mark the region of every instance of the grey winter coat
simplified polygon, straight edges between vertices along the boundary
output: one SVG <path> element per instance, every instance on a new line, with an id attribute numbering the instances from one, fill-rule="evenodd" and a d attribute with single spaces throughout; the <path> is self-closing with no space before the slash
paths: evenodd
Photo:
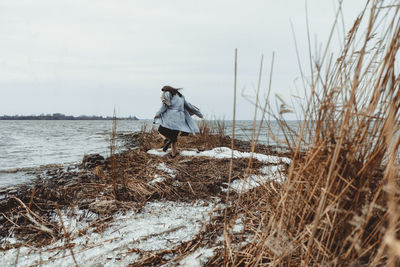
<path id="1" fill-rule="evenodd" d="M 199 128 L 195 122 L 191 117 L 191 114 L 194 114 L 202 118 L 203 116 L 199 109 L 189 103 L 185 99 L 183 95 L 180 98 L 178 94 L 173 95 L 168 91 L 164 93 L 162 99 L 163 103 L 160 109 L 156 114 L 155 122 L 160 123 L 164 127 L 170 129 L 194 134 L 199 132 Z"/>

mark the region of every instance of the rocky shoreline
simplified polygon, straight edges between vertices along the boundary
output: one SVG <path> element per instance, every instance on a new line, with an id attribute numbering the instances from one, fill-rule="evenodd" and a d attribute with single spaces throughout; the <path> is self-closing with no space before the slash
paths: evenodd
<path id="1" fill-rule="evenodd" d="M 21 184 L 10 186 L 0 189 L 0 199 L 3 199 L 12 196 L 20 195 L 25 191 L 47 181 L 52 181 L 61 184 L 69 182 L 70 183 L 75 183 L 81 180 L 89 179 L 93 174 L 90 169 L 98 165 L 107 163 L 106 162 L 105 158 L 99 154 L 83 155 L 82 163 L 76 164 L 50 164 L 34 168 L 20 168 L 4 171 L 1 172 L 6 173 L 22 173 L 36 178 L 31 179 L 31 180 Z"/>

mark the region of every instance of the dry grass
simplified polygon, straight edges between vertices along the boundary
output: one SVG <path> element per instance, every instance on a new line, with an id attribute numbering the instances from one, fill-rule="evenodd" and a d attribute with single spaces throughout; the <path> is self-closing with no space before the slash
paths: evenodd
<path id="1" fill-rule="evenodd" d="M 195 158 L 178 157 L 174 159 L 148 154 L 147 149 L 162 147 L 162 139 L 157 132 L 153 130 L 135 133 L 128 137 L 138 144 L 138 148 L 115 154 L 116 123 L 114 120 L 111 142 L 111 156 L 103 163 L 70 173 L 59 170 L 55 177 L 38 181 L 34 187 L 21 186 L 16 194 L 0 201 L 0 222 L 2 226 L 0 233 L 1 237 L 13 236 L 19 239 L 20 243 L 11 245 L 4 241 L 1 245 L 1 249 L 8 249 L 12 247 L 26 246 L 41 247 L 63 238 L 67 241 L 70 233 L 66 233 L 63 225 L 54 221 L 54 217 L 59 217 L 59 210 L 77 209 L 84 210 L 89 210 L 99 215 L 89 225 L 102 231 L 112 219 L 114 213 L 129 210 L 140 211 L 147 201 L 164 200 L 191 202 L 201 199 L 210 200 L 217 198 L 222 199 L 226 193 L 222 189 L 226 187 L 229 177 L 230 159 L 211 159 L 203 157 Z M 231 139 L 223 135 L 220 127 L 210 126 L 203 123 L 200 127 L 202 131 L 200 135 L 184 137 L 180 138 L 180 147 L 202 150 L 230 143 Z M 234 159 L 233 164 L 232 179 L 240 179 L 247 164 L 247 159 Z M 174 177 L 167 175 L 163 170 L 159 168 L 160 164 L 175 171 Z M 254 166 L 259 169 L 265 163 L 254 161 Z M 160 182 L 152 183 L 156 176 L 165 178 Z M 259 174 L 256 168 L 251 174 Z M 158 256 L 152 260 L 159 261 Z M 68 241 L 66 247 L 61 249 L 68 249 Z M 223 227 L 218 226 L 222 232 Z"/>
<path id="2" fill-rule="evenodd" d="M 290 140 L 300 140 L 294 143 L 289 141 L 294 155 L 288 178 L 277 193 L 267 189 L 236 203 L 247 217 L 246 229 L 254 234 L 252 243 L 232 251 L 224 265 L 313 266 L 379 266 L 383 265 L 396 266 L 400 264 L 399 180 L 398 165 L 400 114 L 400 77 L 395 65 L 400 45 L 400 28 L 399 5 L 388 1 L 370 1 L 365 9 L 357 19 L 347 37 L 342 53 L 336 61 L 326 58 L 326 52 L 314 61 L 312 67 L 312 77 L 309 83 L 308 100 L 304 107 L 304 121 L 300 132 L 293 138 L 292 130 L 282 124 Z M 297 158 L 300 147 L 306 148 L 306 155 Z M 367 30 L 361 32 L 363 22 Z M 301 138 L 307 134 L 310 138 Z"/>

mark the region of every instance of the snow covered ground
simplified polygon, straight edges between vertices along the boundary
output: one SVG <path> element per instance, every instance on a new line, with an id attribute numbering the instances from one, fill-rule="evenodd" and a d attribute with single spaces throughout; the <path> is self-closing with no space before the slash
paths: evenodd
<path id="1" fill-rule="evenodd" d="M 198 152 L 193 150 L 186 150 L 180 151 L 179 156 L 190 156 L 218 158 L 218 159 L 225 158 L 231 158 L 232 154 L 232 149 L 225 147 L 217 147 L 213 149 L 205 151 Z M 258 153 L 242 152 L 235 150 L 234 149 L 233 154 L 233 158 L 248 158 L 252 157 L 262 162 L 275 164 L 284 163 L 290 164 L 291 162 L 290 158 L 268 155 Z M 168 154 L 168 152 L 164 152 L 160 149 L 154 149 L 147 151 L 147 153 L 160 156 L 164 156 Z"/>
<path id="2" fill-rule="evenodd" d="M 248 158 L 252 157 L 266 164 L 268 164 L 259 170 L 263 175 L 250 175 L 241 179 L 233 180 L 230 186 L 231 190 L 240 193 L 246 192 L 256 187 L 261 186 L 270 181 L 276 181 L 281 183 L 285 180 L 283 164 L 289 164 L 292 162 L 289 158 L 256 153 L 242 152 L 234 150 L 233 153 L 233 158 Z M 232 158 L 232 149 L 225 147 L 216 147 L 215 149 L 200 152 L 189 150 L 180 151 L 179 155 L 182 157 L 205 157 L 221 159 L 226 158 Z M 159 149 L 148 150 L 147 153 L 163 157 L 169 153 Z M 168 173 L 173 173 L 173 170 L 167 170 Z M 163 168 L 164 170 L 168 169 L 164 164 Z M 159 180 L 159 177 L 155 178 Z M 226 192 L 226 189 L 222 190 Z M 275 164 L 273 165 L 268 165 L 269 164 Z"/>
<path id="3" fill-rule="evenodd" d="M 207 224 L 216 210 L 224 208 L 219 199 L 215 199 L 214 202 L 197 201 L 192 204 L 168 201 L 148 202 L 140 213 L 129 211 L 124 214 L 120 213 L 113 216 L 113 220 L 107 225 L 105 231 L 98 231 L 89 225 L 98 215 L 86 210 L 62 210 L 62 217 L 67 232 L 71 233 L 70 242 L 78 266 L 125 266 L 136 261 L 141 257 L 140 253 L 153 253 L 178 246 L 183 242 L 191 240 L 201 231 L 203 225 Z M 19 248 L 0 251 L 0 266 L 74 266 L 74 262 L 69 249 L 65 249 L 68 240 L 59 240 L 48 246 L 40 248 L 35 248 L 23 246 Z M 285 179 L 281 171 L 284 163 L 290 163 L 290 159 L 262 154 L 233 151 L 234 158 L 247 158 L 251 156 L 267 164 L 259 170 L 262 175 L 252 175 L 244 179 L 236 179 L 231 184 L 231 190 L 238 192 L 243 192 L 264 184 L 272 180 L 281 182 Z M 215 248 L 200 247 L 190 255 L 180 260 L 179 265 L 184 266 L 202 266 L 214 253 Z M 222 147 L 200 152 L 186 150 L 180 152 L 180 157 L 190 157 L 231 158 L 232 150 L 226 147 Z M 156 175 L 151 183 L 161 182 L 168 177 L 174 178 L 176 171 L 167 167 L 165 163 L 161 163 L 156 167 L 165 175 Z M 169 154 L 160 150 L 148 150 L 149 154 L 164 156 Z M 11 236 L 6 240 L 0 240 L 3 245 L 5 241 L 11 244 L 19 242 Z M 59 221 L 58 215 L 54 217 L 54 221 Z M 239 222 L 237 228 L 241 227 Z"/>
<path id="4" fill-rule="evenodd" d="M 81 219 L 82 211 L 77 211 L 73 214 L 63 213 L 63 218 L 68 232 L 72 234 L 70 242 L 77 262 L 79 266 L 126 266 L 139 258 L 138 250 L 145 252 L 155 252 L 173 247 L 192 239 L 199 233 L 203 224 L 208 222 L 216 206 L 211 203 L 199 201 L 192 205 L 187 203 L 168 202 L 156 202 L 148 203 L 140 213 L 129 212 L 115 215 L 113 220 L 104 232 L 99 233 L 89 228 L 85 235 L 79 236 L 79 231 L 87 228 L 89 223 Z M 53 244 L 39 249 L 24 247 L 0 252 L 1 266 L 14 266 L 17 260 L 17 266 L 28 266 L 41 264 L 41 266 L 74 266 L 74 262 L 69 249 L 58 250 L 57 247 L 62 247 L 66 244 L 66 240 L 59 240 Z M 10 237 L 9 242 L 13 243 L 18 242 Z M 200 261 L 195 256 L 194 261 Z"/>

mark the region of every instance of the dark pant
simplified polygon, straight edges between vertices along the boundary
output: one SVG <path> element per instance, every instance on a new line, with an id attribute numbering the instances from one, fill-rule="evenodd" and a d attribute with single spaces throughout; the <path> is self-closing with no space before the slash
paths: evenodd
<path id="1" fill-rule="evenodd" d="M 174 130 L 166 128 L 160 125 L 158 129 L 158 132 L 164 136 L 169 139 L 174 143 L 177 142 L 177 139 L 180 132 L 179 130 Z M 181 131 L 181 135 L 184 136 L 188 136 L 189 134 L 190 133 L 182 132 Z"/>

